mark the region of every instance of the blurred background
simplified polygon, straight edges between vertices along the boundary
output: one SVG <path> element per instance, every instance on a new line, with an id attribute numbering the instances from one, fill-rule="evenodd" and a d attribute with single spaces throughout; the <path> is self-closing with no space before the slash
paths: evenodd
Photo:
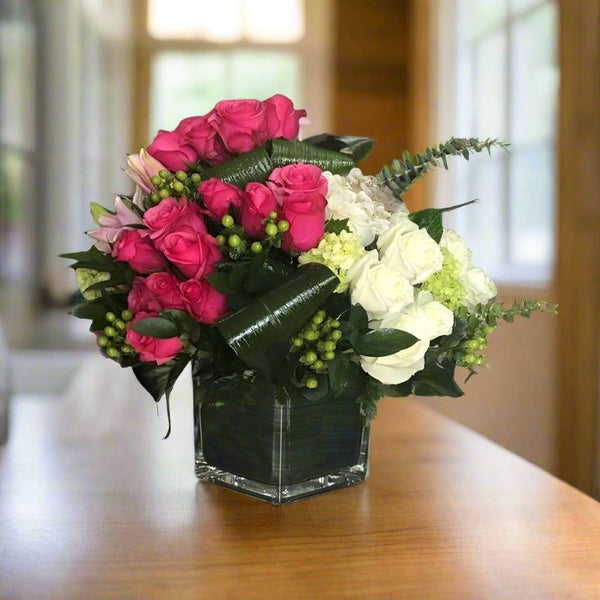
<path id="1" fill-rule="evenodd" d="M 413 153 L 452 136 L 500 137 L 512 143 L 512 151 L 461 161 L 419 183 L 405 198 L 411 210 L 481 199 L 475 207 L 447 214 L 446 226 L 456 229 L 473 248 L 474 259 L 499 285 L 499 298 L 508 301 L 532 297 L 561 303 L 561 317 L 537 316 L 500 329 L 490 338 L 489 369 L 468 383 L 464 399 L 427 399 L 422 401 L 592 494 L 598 494 L 600 479 L 599 315 L 600 307 L 600 82 L 600 2 L 594 0 L 141 0 L 0 0 L 0 321 L 5 341 L 0 340 L 0 386 L 20 396 L 31 394 L 60 398 L 85 360 L 101 361 L 85 323 L 65 316 L 68 297 L 75 289 L 74 276 L 57 254 L 90 246 L 83 232 L 93 226 L 87 209 L 91 200 L 109 206 L 114 192 L 131 193 L 131 183 L 122 171 L 127 155 L 150 143 L 158 128 L 172 129 L 182 117 L 206 113 L 220 98 L 266 97 L 280 91 L 308 110 L 310 121 L 303 135 L 325 131 L 375 137 L 376 149 L 361 167 L 372 174 L 407 148 Z"/>

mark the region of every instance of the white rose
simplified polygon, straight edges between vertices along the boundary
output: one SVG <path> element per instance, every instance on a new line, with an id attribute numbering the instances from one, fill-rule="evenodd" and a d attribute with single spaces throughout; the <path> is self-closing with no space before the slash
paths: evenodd
<path id="1" fill-rule="evenodd" d="M 483 270 L 479 268 L 472 268 L 467 270 L 462 280 L 466 290 L 466 295 L 463 302 L 465 306 L 471 310 L 475 309 L 477 304 L 485 304 L 497 294 L 497 288 L 493 281 L 489 279 Z"/>
<path id="2" fill-rule="evenodd" d="M 442 268 L 443 256 L 438 245 L 429 235 L 426 230 L 418 228 L 413 222 L 406 218 L 380 235 L 377 244 L 382 262 L 408 279 L 412 285 L 421 283 Z"/>
<path id="3" fill-rule="evenodd" d="M 461 267 L 460 274 L 464 275 L 468 269 L 470 269 L 472 265 L 472 252 L 467 246 L 462 237 L 452 230 L 444 230 L 440 243 L 440 248 L 446 248 L 455 259 L 457 260 Z"/>
<path id="4" fill-rule="evenodd" d="M 350 283 L 351 300 L 353 304 L 359 303 L 367 312 L 370 320 L 381 320 L 391 312 L 398 312 L 413 301 L 414 289 L 407 279 L 379 261 L 377 250 L 372 250 L 355 263 L 348 271 L 348 279 Z"/>
<path id="5" fill-rule="evenodd" d="M 406 381 L 416 373 L 424 368 L 424 356 L 428 349 L 431 340 L 443 335 L 449 335 L 452 330 L 454 319 L 453 312 L 439 302 L 435 301 L 430 292 L 419 292 L 416 301 L 399 313 L 391 315 L 382 320 L 380 326 L 384 328 L 392 328 L 406 331 L 417 337 L 419 341 L 409 348 L 384 357 L 361 357 L 362 368 L 373 377 L 385 384 L 397 384 Z"/>

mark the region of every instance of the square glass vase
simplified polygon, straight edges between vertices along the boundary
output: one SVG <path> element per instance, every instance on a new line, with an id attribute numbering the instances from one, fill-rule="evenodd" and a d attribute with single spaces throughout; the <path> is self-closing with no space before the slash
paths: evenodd
<path id="1" fill-rule="evenodd" d="M 240 406 L 235 403 L 218 406 L 203 403 L 202 388 L 194 383 L 195 445 L 195 464 L 197 477 L 202 481 L 218 484 L 276 505 L 281 505 L 328 491 L 362 483 L 368 477 L 369 426 L 365 425 L 353 393 L 325 397 L 317 401 L 288 402 L 281 404 L 274 398 L 265 398 L 252 405 Z"/>

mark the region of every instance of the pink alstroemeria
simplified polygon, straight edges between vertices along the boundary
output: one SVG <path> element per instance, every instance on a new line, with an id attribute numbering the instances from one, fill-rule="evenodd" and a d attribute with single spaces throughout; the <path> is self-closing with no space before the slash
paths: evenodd
<path id="1" fill-rule="evenodd" d="M 102 252 L 110 254 L 114 245 L 119 239 L 124 228 L 133 226 L 143 224 L 142 218 L 136 213 L 128 208 L 120 197 L 116 195 L 114 203 L 116 214 L 106 213 L 99 216 L 97 221 L 101 228 L 87 232 L 87 235 L 97 241 L 96 248 Z"/>
<path id="2" fill-rule="evenodd" d="M 165 166 L 147 152 L 143 147 L 138 154 L 130 154 L 127 159 L 128 167 L 125 172 L 145 193 L 149 194 L 157 190 L 151 181 L 151 177 L 158 174 L 160 170 L 166 169 Z"/>

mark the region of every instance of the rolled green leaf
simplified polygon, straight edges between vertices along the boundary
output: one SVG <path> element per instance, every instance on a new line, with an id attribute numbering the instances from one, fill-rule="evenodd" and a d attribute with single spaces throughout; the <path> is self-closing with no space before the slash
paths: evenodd
<path id="1" fill-rule="evenodd" d="M 351 155 L 336 151 L 322 148 L 303 142 L 297 140 L 289 141 L 282 139 L 276 139 L 271 141 L 271 158 L 275 167 L 281 167 L 300 162 L 316 165 L 324 171 L 329 171 L 335 174 L 346 174 L 356 165 Z"/>
<path id="2" fill-rule="evenodd" d="M 259 148 L 248 153 L 241 154 L 222 164 L 209 168 L 202 173 L 202 179 L 206 180 L 214 177 L 237 186 L 242 189 L 250 182 L 257 182 L 264 183 L 268 178 L 274 167 L 273 163 L 265 148 Z"/>
<path id="3" fill-rule="evenodd" d="M 236 355 L 251 367 L 259 369 L 271 379 L 276 373 L 278 367 L 285 358 L 290 338 L 299 331 L 309 318 L 325 301 L 338 285 L 339 281 L 335 274 L 322 264 L 310 263 L 299 268 L 277 287 L 256 298 L 247 305 L 218 323 L 217 328 Z"/>

